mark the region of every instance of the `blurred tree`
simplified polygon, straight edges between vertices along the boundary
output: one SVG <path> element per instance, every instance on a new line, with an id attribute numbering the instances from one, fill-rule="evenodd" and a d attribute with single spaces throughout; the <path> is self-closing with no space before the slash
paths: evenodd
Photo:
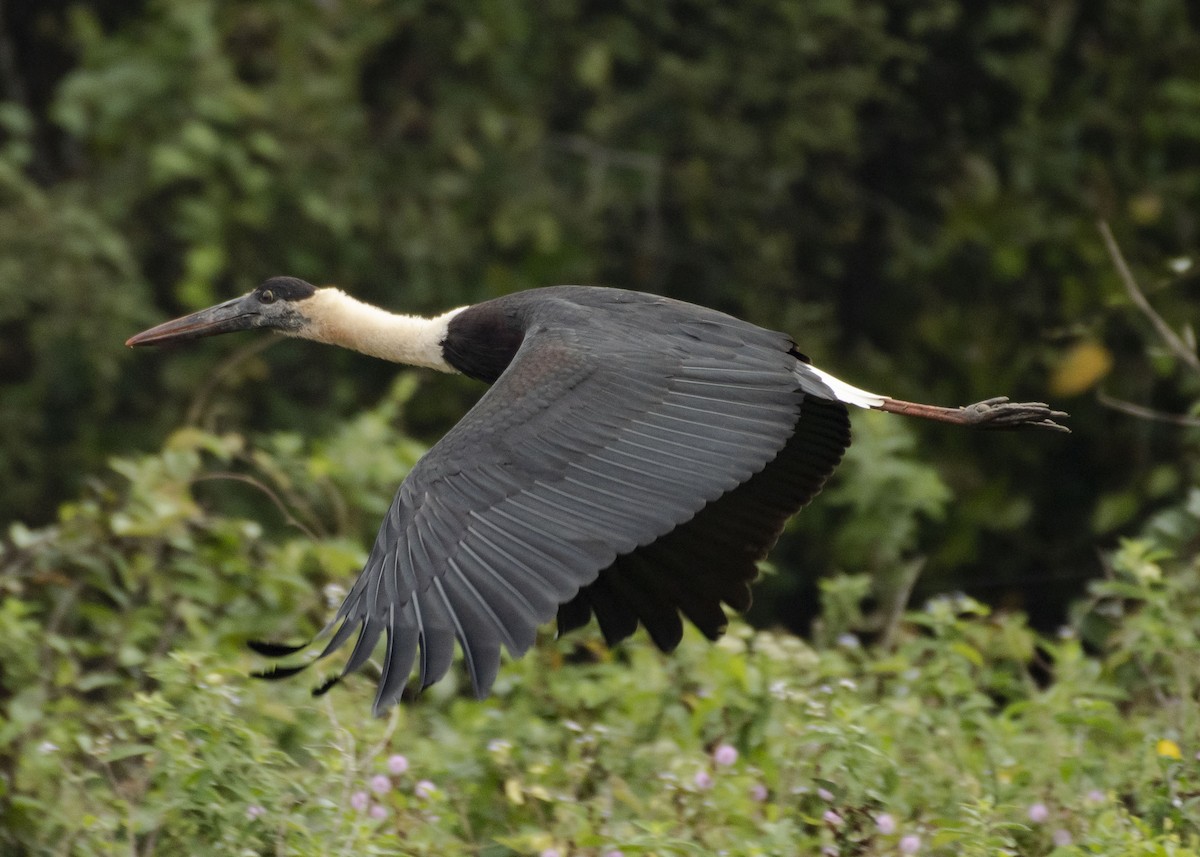
<path id="1" fill-rule="evenodd" d="M 382 394 L 392 368 L 296 345 L 229 355 L 228 342 L 157 359 L 121 354 L 120 342 L 143 323 L 241 291 L 279 272 L 345 285 L 367 299 L 406 310 L 434 310 L 523 287 L 588 281 L 651 290 L 719 307 L 792 332 L 807 353 L 866 387 L 954 403 L 999 393 L 1042 399 L 1049 376 L 1085 342 L 1109 354 L 1120 395 L 1146 404 L 1187 395 L 1147 359 L 1093 222 L 1110 218 L 1133 259 L 1167 260 L 1193 253 L 1200 182 L 1200 14 L 1185 0 L 813 2 L 758 0 L 734 8 L 706 0 L 658 3 L 222 0 L 59 1 L 5 6 L 0 38 L 0 453 L 0 514 L 43 521 L 105 455 L 144 446 L 187 415 L 213 425 L 324 428 Z M 934 527 L 916 524 L 905 558 L 925 557 L 931 587 L 986 579 L 992 599 L 1029 586 L 1034 604 L 1055 604 L 1093 571 L 1093 542 L 1131 525 L 1147 504 L 1179 494 L 1187 480 L 1162 476 L 1185 450 L 1170 428 L 1152 429 L 1072 397 L 1074 437 L 1040 444 L 914 426 L 918 458 L 934 460 L 958 501 Z M 870 502 L 813 507 L 778 553 L 780 565 L 824 572 L 864 562 L 824 532 L 870 514 Z M 412 425 L 432 438 L 471 401 L 473 385 L 440 379 L 413 409 Z M 1195 290 L 1181 287 L 1164 299 L 1169 320 L 1187 316 Z M 908 523 L 928 520 L 917 504 L 900 513 Z M 931 495 L 916 486 L 900 494 L 927 503 Z"/>

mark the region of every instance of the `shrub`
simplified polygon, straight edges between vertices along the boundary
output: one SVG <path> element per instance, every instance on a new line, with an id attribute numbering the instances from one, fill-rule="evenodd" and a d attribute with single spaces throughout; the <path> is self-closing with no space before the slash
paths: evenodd
<path id="1" fill-rule="evenodd" d="M 689 632 L 675 656 L 662 656 L 640 636 L 608 652 L 594 627 L 556 642 L 547 637 L 521 661 L 506 664 L 488 701 L 473 701 L 458 673 L 378 721 L 369 716 L 370 673 L 314 701 L 302 679 L 267 684 L 246 677 L 262 665 L 243 648 L 245 639 L 312 632 L 363 556 L 360 522 L 373 518 L 417 448 L 393 427 L 410 388 L 402 384 L 385 401 L 329 438 L 307 444 L 287 435 L 254 439 L 182 429 L 155 455 L 119 460 L 48 528 L 11 528 L 0 561 L 0 746 L 4 760 L 0 847 L 7 853 L 453 854 L 914 853 L 1200 853 L 1200 728 L 1194 618 L 1200 598 L 1200 565 L 1191 551 L 1200 503 L 1171 510 L 1110 557 L 1110 571 L 1068 629 L 1050 638 L 965 596 L 940 597 L 904 615 L 889 646 L 866 647 L 857 635 L 865 579 L 831 585 L 820 645 L 736 623 L 716 646 Z M 279 511 L 261 524 L 220 513 L 239 490 L 270 493 Z M 293 523 L 334 520 L 327 533 L 298 533 Z"/>

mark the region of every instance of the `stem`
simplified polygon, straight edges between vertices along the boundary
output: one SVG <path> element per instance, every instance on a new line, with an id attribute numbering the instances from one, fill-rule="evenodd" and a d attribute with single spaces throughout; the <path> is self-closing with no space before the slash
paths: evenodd
<path id="1" fill-rule="evenodd" d="M 1200 357 L 1185 343 L 1153 308 L 1139 287 L 1106 221 L 1098 222 L 1098 227 L 1114 265 L 1130 298 L 1135 305 L 1151 322 L 1170 350 L 1195 372 L 1200 375 Z"/>
<path id="2" fill-rule="evenodd" d="M 195 483 L 206 481 L 233 481 L 246 483 L 258 489 L 270 499 L 283 515 L 287 524 L 295 527 L 305 534 L 310 540 L 318 541 L 319 537 L 313 530 L 294 516 L 276 492 L 263 482 L 250 476 L 231 472 L 215 472 L 194 477 L 191 481 Z"/>
<path id="3" fill-rule="evenodd" d="M 1200 418 L 1186 416 L 1156 410 L 1110 396 L 1101 389 L 1097 389 L 1096 396 L 1099 403 L 1114 410 L 1136 417 L 1191 428 L 1200 428 Z"/>

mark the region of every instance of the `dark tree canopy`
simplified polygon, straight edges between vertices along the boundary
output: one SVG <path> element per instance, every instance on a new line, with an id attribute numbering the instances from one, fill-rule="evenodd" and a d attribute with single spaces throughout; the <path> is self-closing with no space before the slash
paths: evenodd
<path id="1" fill-rule="evenodd" d="M 794 335 L 802 348 L 847 379 L 907 397 L 958 405 L 1001 390 L 1019 398 L 1053 399 L 1075 414 L 1073 441 L 1050 456 L 1035 443 L 919 430 L 919 442 L 961 501 L 951 507 L 916 488 L 901 532 L 818 539 L 849 517 L 871 521 L 867 481 L 852 481 L 804 518 L 777 560 L 812 572 L 873 566 L 881 545 L 930 555 L 927 580 L 966 585 L 986 557 L 991 595 L 1028 584 L 1070 591 L 1094 569 L 1092 545 L 1130 525 L 1147 504 L 1180 492 L 1180 435 L 1145 426 L 1092 404 L 1096 360 L 1116 360 L 1108 385 L 1120 397 L 1179 411 L 1190 390 L 1145 354 L 1146 327 L 1127 310 L 1094 223 L 1107 218 L 1149 285 L 1174 279 L 1165 261 L 1194 252 L 1200 187 L 1200 20 L 1185 0 L 1031 4 L 945 0 L 804 4 L 787 1 L 593 4 L 566 0 L 537 4 L 252 1 L 51 2 L 5 4 L 0 76 L 0 468 L 2 516 L 44 521 L 111 452 L 152 445 L 200 396 L 223 425 L 241 430 L 293 426 L 317 431 L 380 396 L 392 369 L 294 344 L 234 365 L 213 390 L 205 387 L 225 344 L 137 365 L 120 343 L 149 321 L 244 291 L 274 273 L 339 284 L 365 299 L 399 309 L 433 311 L 528 287 L 589 282 L 656 292 L 713 306 Z M 412 424 L 432 439 L 479 393 L 451 382 L 422 397 Z M 1155 299 L 1169 320 L 1188 318 L 1193 281 Z M 918 526 L 940 510 L 948 516 L 929 540 Z M 864 449 L 891 442 L 858 428 Z"/>

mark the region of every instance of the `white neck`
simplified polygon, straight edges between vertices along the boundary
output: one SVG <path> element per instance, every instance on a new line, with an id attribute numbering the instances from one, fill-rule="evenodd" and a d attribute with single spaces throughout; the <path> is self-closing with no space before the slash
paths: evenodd
<path id="1" fill-rule="evenodd" d="M 456 372 L 443 358 L 442 342 L 446 339 L 450 319 L 464 308 L 453 310 L 431 319 L 395 314 L 357 300 L 334 288 L 322 288 L 299 305 L 309 323 L 291 335 L 343 347 L 386 360 L 448 372 Z"/>

